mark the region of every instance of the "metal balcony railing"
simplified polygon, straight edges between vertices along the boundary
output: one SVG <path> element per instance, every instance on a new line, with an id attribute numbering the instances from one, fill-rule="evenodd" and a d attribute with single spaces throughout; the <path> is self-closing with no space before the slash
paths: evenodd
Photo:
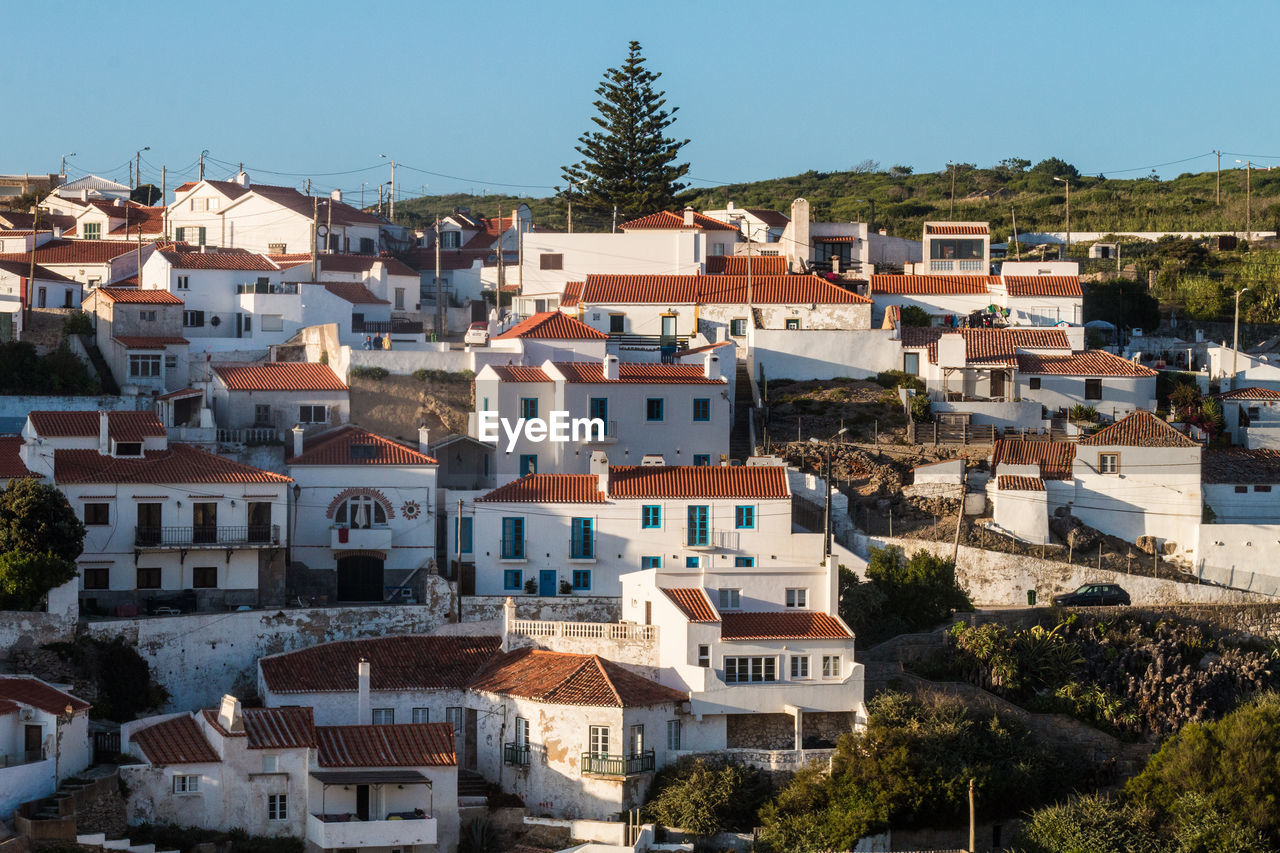
<path id="1" fill-rule="evenodd" d="M 135 528 L 135 546 L 140 548 L 259 547 L 275 546 L 280 544 L 280 525 L 267 525 L 214 526 L 140 527 Z"/>
<path id="2" fill-rule="evenodd" d="M 252 294 L 280 294 L 295 295 L 299 292 L 297 283 L 240 283 L 235 286 L 237 295 Z"/>
<path id="3" fill-rule="evenodd" d="M 510 766 L 528 766 L 530 763 L 530 747 L 528 743 L 520 744 L 513 742 L 509 742 L 504 745 L 503 758 L 504 764 Z"/>
<path id="4" fill-rule="evenodd" d="M 503 537 L 501 540 L 501 559 L 525 559 L 525 542 L 523 538 L 515 538 Z"/>
<path id="5" fill-rule="evenodd" d="M 639 754 L 624 755 L 610 755 L 586 752 L 581 755 L 581 772 L 590 774 L 623 777 L 653 771 L 655 767 L 654 751 L 650 750 Z"/>

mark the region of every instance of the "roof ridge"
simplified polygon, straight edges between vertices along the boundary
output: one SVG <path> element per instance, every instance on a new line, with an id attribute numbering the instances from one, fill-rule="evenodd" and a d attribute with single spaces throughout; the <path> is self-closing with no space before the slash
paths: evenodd
<path id="1" fill-rule="evenodd" d="M 616 700 L 620 708 L 625 706 L 622 696 L 605 665 L 606 661 L 598 654 L 592 654 L 591 658 L 612 694 Z"/>

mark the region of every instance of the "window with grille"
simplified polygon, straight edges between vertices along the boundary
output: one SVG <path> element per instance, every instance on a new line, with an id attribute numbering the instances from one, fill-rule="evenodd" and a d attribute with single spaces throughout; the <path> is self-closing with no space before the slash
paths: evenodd
<path id="1" fill-rule="evenodd" d="M 773 657 L 725 657 L 725 683 L 770 682 L 777 681 L 777 660 Z"/>
<path id="2" fill-rule="evenodd" d="M 284 821 L 288 819 L 288 796 L 285 794 L 271 794 L 267 796 L 268 806 L 268 821 Z"/>

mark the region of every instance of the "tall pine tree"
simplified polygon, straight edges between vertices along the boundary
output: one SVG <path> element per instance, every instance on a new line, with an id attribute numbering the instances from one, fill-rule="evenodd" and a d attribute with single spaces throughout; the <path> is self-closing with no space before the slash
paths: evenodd
<path id="1" fill-rule="evenodd" d="M 678 182 L 689 170 L 689 163 L 676 163 L 680 149 L 689 142 L 668 137 L 665 132 L 674 122 L 678 107 L 666 108 L 665 91 L 654 91 L 654 85 L 661 75 L 646 68 L 639 41 L 630 41 L 628 57 L 620 68 L 609 68 L 595 91 L 599 98 L 592 104 L 599 113 L 591 119 L 599 128 L 583 133 L 575 149 L 584 159 L 561 170 L 568 187 L 560 194 L 569 196 L 581 224 L 603 224 L 617 207 L 620 222 L 677 206 L 677 195 L 688 185 Z"/>

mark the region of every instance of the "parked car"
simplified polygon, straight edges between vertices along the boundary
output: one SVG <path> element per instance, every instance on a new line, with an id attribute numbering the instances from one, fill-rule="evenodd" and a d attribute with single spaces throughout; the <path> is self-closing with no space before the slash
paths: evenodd
<path id="1" fill-rule="evenodd" d="M 1055 595 L 1052 600 L 1055 606 L 1102 606 L 1131 605 L 1130 594 L 1117 584 L 1111 583 L 1092 583 L 1083 585 L 1073 592 Z"/>
<path id="2" fill-rule="evenodd" d="M 470 325 L 464 336 L 464 343 L 468 345 L 486 346 L 488 342 L 489 338 L 488 322 L 475 322 Z"/>

